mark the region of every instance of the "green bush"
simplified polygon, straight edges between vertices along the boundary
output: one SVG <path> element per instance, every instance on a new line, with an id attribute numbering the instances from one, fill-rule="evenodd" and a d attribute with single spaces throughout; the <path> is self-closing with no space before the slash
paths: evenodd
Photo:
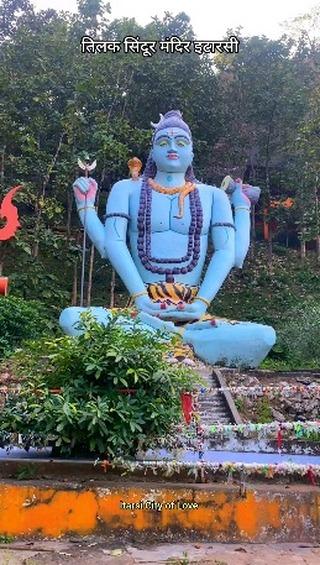
<path id="1" fill-rule="evenodd" d="M 41 303 L 34 301 L 27 301 L 21 298 L 13 297 L 0 297 L 0 358 L 9 354 L 26 339 L 35 339 L 47 332 L 52 328 L 52 323 L 48 318 Z"/>
<path id="2" fill-rule="evenodd" d="M 312 299 L 300 303 L 297 307 L 291 310 L 286 322 L 283 325 L 278 334 L 279 345 L 285 353 L 287 359 L 291 360 L 296 366 L 320 366 L 320 352 L 319 348 L 320 338 L 320 304 Z"/>
<path id="3" fill-rule="evenodd" d="M 144 330 L 139 323 L 128 318 L 135 331 L 126 331 L 119 323 L 118 316 L 113 316 L 106 328 L 87 317 L 83 322 L 85 332 L 79 337 L 64 336 L 60 338 L 39 341 L 29 345 L 28 349 L 16 353 L 11 360 L 12 370 L 15 374 L 26 377 L 18 394 L 10 394 L 0 417 L 0 428 L 4 444 L 8 433 L 17 432 L 23 436 L 25 446 L 37 443 L 43 445 L 49 441 L 63 452 L 104 454 L 111 457 L 133 455 L 139 447 L 147 446 L 152 439 L 169 433 L 171 426 L 181 419 L 180 391 L 194 389 L 196 375 L 189 369 L 167 363 L 166 354 L 180 338 L 170 338 L 159 332 L 155 334 Z M 121 391 L 128 388 L 130 393 Z"/>

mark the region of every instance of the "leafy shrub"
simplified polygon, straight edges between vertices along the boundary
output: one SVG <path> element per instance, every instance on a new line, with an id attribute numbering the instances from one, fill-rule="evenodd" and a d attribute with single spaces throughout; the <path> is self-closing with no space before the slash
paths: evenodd
<path id="1" fill-rule="evenodd" d="M 15 297 L 0 297 L 0 358 L 10 353 L 26 339 L 36 339 L 51 328 L 52 324 L 48 318 L 41 303 L 34 301 L 27 301 L 23 299 Z"/>
<path id="2" fill-rule="evenodd" d="M 320 304 L 310 299 L 301 303 L 291 311 L 289 316 L 286 322 L 280 330 L 278 336 L 279 340 L 279 344 L 285 352 L 287 358 L 293 360 L 301 366 L 303 364 L 307 365 L 311 364 L 314 366 L 320 363 L 320 353 L 319 349 L 320 337 Z"/>
<path id="3" fill-rule="evenodd" d="M 60 338 L 39 341 L 30 345 L 28 350 L 17 352 L 11 360 L 11 369 L 18 375 L 26 377 L 19 392 L 10 395 L 0 417 L 0 428 L 4 439 L 9 432 L 21 433 L 26 447 L 36 443 L 45 444 L 49 440 L 63 452 L 76 453 L 84 452 L 103 453 L 108 456 L 133 455 L 139 446 L 143 447 L 153 438 L 165 435 L 169 432 L 173 423 L 177 423 L 181 417 L 180 392 L 194 388 L 195 374 L 188 369 L 168 363 L 165 356 L 179 338 L 175 337 L 170 342 L 165 334 L 148 332 L 137 322 L 129 319 L 134 331 L 127 331 L 119 323 L 118 316 L 113 316 L 107 328 L 97 323 L 88 317 L 83 321 L 84 333 L 78 337 L 64 336 Z"/>

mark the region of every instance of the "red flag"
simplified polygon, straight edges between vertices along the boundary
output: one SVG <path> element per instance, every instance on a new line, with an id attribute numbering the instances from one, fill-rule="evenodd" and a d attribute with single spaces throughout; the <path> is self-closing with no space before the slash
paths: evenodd
<path id="1" fill-rule="evenodd" d="M 277 445 L 279 450 L 281 449 L 283 442 L 283 437 L 281 428 L 279 428 L 277 434 Z"/>
<path id="2" fill-rule="evenodd" d="M 191 421 L 192 411 L 193 413 L 193 405 L 192 394 L 189 392 L 182 392 L 181 395 L 181 401 L 183 414 L 186 422 L 189 425 Z"/>

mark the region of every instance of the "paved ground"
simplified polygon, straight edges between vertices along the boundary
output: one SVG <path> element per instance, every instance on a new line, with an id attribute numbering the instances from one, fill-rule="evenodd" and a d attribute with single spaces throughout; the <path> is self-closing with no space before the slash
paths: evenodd
<path id="1" fill-rule="evenodd" d="M 103 565 L 124 565 L 145 564 L 190 565 L 194 563 L 202 564 L 221 565 L 279 565 L 280 560 L 282 565 L 320 565 L 320 544 L 227 544 L 205 543 L 164 544 L 148 546 L 145 544 L 137 546 L 121 544 L 120 539 L 118 545 L 113 542 L 111 547 L 104 541 L 92 538 L 71 539 L 67 540 L 14 542 L 0 545 L 0 565 Z"/>

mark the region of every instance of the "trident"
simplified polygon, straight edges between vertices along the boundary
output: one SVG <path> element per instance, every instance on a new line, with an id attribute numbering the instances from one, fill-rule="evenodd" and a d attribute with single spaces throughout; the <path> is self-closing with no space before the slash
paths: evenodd
<path id="1" fill-rule="evenodd" d="M 82 265 L 81 274 L 80 297 L 80 307 L 84 306 L 83 305 L 84 297 L 84 285 L 85 271 L 86 249 L 86 233 L 87 211 L 87 193 L 85 193 L 84 219 L 83 225 L 84 227 L 83 243 L 82 252 Z M 78 165 L 80 169 L 84 171 L 85 175 L 85 178 L 88 178 L 90 172 L 96 168 L 97 164 L 96 159 L 92 164 L 84 163 L 78 158 Z"/>

